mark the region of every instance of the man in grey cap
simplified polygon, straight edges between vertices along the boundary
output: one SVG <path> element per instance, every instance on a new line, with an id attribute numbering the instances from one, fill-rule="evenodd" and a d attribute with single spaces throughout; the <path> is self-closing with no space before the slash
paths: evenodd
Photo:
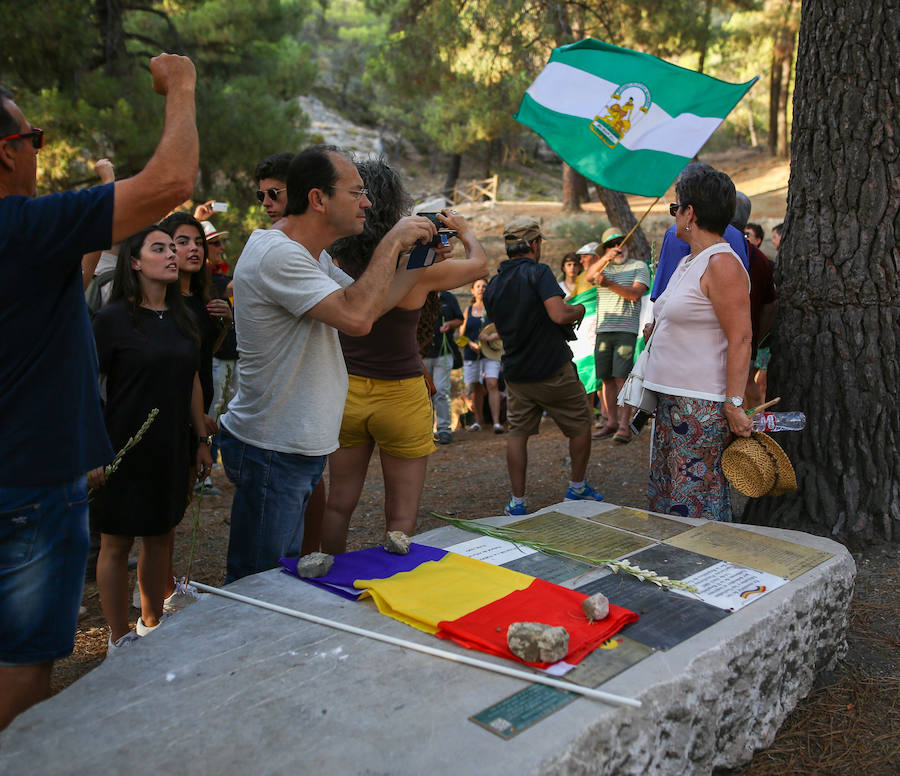
<path id="1" fill-rule="evenodd" d="M 504 511 L 511 515 L 526 515 L 525 494 L 528 437 L 537 433 L 544 410 L 568 438 L 572 469 L 566 500 L 602 500 L 602 496 L 584 481 L 591 447 L 592 414 L 585 391 L 578 377 L 567 340 L 574 338 L 573 325 L 580 323 L 585 313 L 584 305 L 568 305 L 550 267 L 540 263 L 543 236 L 540 224 L 532 218 L 522 216 L 507 224 L 503 232 L 508 260 L 501 263 L 483 298 L 489 319 L 494 322 L 503 344 L 502 366 L 509 394 L 508 413 L 507 461 L 512 493 Z"/>
<path id="2" fill-rule="evenodd" d="M 600 257 L 600 242 L 592 241 L 582 246 L 576 252 L 582 266 L 583 270 L 576 278 L 576 284 L 572 295 L 576 296 L 592 287 L 592 284 L 587 281 L 587 271 L 599 261 Z"/>

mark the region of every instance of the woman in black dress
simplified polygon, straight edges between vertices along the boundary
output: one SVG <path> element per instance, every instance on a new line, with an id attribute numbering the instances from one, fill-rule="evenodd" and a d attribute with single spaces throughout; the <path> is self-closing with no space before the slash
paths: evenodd
<path id="1" fill-rule="evenodd" d="M 101 375 L 106 381 L 105 421 L 114 448 L 119 450 L 144 422 L 151 409 L 158 408 L 158 414 L 140 442 L 125 455 L 116 473 L 95 493 L 92 511 L 102 534 L 97 567 L 97 580 L 103 612 L 110 627 L 109 654 L 128 644 L 160 624 L 169 573 L 169 550 L 175 526 L 181 521 L 188 499 L 193 434 L 203 442 L 196 447 L 195 461 L 200 474 L 205 476 L 211 465 L 198 371 L 199 339 L 192 318 L 186 310 L 178 284 L 178 267 L 172 237 L 155 225 L 122 241 L 110 302 L 97 313 L 93 322 Z M 135 535 L 143 537 L 138 564 L 142 610 L 136 634 L 128 629 L 128 557 Z M 91 473 L 92 484 L 102 483 L 102 469 Z"/>

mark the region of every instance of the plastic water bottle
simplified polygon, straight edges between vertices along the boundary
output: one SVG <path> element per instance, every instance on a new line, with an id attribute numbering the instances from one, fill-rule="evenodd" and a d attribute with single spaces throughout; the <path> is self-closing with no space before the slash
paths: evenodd
<path id="1" fill-rule="evenodd" d="M 804 429 L 806 424 L 806 417 L 804 413 L 799 411 L 781 412 L 770 412 L 764 411 L 756 414 L 751 418 L 752 424 L 752 430 L 761 432 L 790 431 L 798 431 Z"/>

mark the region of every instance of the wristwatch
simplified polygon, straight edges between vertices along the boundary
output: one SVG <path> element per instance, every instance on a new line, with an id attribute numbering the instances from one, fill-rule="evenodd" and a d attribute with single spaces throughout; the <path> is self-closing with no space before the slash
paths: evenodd
<path id="1" fill-rule="evenodd" d="M 741 408 L 744 402 L 743 397 L 739 396 L 731 396 L 726 399 L 730 404 L 737 408 Z"/>

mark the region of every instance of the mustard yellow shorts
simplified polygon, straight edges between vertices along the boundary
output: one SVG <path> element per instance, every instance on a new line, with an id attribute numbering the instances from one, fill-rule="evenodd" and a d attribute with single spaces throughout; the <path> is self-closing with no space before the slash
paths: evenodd
<path id="1" fill-rule="evenodd" d="M 433 423 L 432 405 L 424 377 L 420 376 L 398 380 L 386 380 L 362 377 L 351 374 L 339 437 L 340 447 L 360 447 L 374 443 L 390 455 L 401 458 L 416 458 L 428 455 L 435 450 L 432 433 Z"/>

